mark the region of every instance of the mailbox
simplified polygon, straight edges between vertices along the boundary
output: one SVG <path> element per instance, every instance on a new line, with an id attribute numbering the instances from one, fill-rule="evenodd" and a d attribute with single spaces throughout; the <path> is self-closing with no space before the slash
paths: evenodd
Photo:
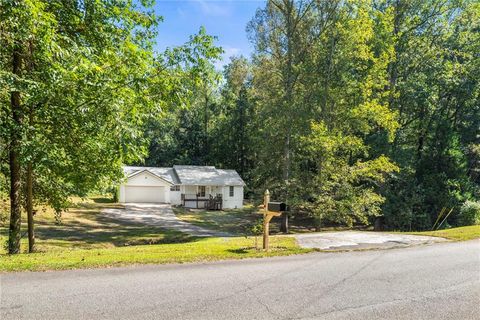
<path id="1" fill-rule="evenodd" d="M 287 207 L 285 203 L 283 202 L 269 202 L 268 205 L 268 211 L 277 212 L 282 212 L 287 211 Z"/>

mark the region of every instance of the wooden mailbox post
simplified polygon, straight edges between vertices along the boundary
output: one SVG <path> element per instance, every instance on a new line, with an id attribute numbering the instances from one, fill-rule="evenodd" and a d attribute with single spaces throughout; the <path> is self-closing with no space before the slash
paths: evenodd
<path id="1" fill-rule="evenodd" d="M 283 213 L 282 212 L 276 211 L 269 211 L 270 195 L 270 194 L 267 188 L 264 194 L 264 204 L 260 206 L 263 210 L 263 249 L 267 251 L 268 253 L 269 247 L 269 223 L 271 219 L 275 216 L 279 216 Z"/>

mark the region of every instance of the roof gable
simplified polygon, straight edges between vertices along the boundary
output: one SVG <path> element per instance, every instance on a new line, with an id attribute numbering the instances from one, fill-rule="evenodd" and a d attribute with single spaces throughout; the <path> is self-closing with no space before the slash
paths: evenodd
<path id="1" fill-rule="evenodd" d="M 165 181 L 170 184 L 179 184 L 178 178 L 177 178 L 175 172 L 174 174 L 173 168 L 151 167 L 139 167 L 125 166 L 124 169 L 125 175 L 128 177 L 132 177 L 142 172 L 147 172 L 156 177 Z"/>

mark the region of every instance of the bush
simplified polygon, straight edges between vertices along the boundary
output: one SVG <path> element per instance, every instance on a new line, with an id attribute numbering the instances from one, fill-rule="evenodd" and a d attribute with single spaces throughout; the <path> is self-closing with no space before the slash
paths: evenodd
<path id="1" fill-rule="evenodd" d="M 8 218 L 9 210 L 9 199 L 7 195 L 5 195 L 0 192 L 0 226 L 6 226 Z"/>
<path id="2" fill-rule="evenodd" d="M 480 202 L 478 201 L 467 201 L 462 205 L 458 218 L 458 222 L 459 226 L 480 225 Z"/>
<path id="3" fill-rule="evenodd" d="M 263 218 L 260 218 L 255 221 L 245 226 L 245 235 L 247 238 L 250 234 L 251 235 L 255 237 L 255 249 L 259 250 L 258 249 L 258 236 L 259 236 L 263 234 Z"/>

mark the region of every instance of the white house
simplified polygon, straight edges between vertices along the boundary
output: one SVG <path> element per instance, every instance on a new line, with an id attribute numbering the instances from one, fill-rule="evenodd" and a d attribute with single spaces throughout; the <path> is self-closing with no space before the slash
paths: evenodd
<path id="1" fill-rule="evenodd" d="M 119 201 L 123 203 L 133 202 L 156 203 L 170 203 L 173 205 L 180 205 L 191 208 L 209 208 L 222 209 L 243 208 L 243 203 L 244 189 L 245 183 L 235 170 L 230 170 L 218 169 L 212 166 L 196 166 L 176 165 L 171 168 L 161 167 L 137 167 L 125 166 L 124 170 L 126 178 L 124 183 L 120 186 Z"/>

